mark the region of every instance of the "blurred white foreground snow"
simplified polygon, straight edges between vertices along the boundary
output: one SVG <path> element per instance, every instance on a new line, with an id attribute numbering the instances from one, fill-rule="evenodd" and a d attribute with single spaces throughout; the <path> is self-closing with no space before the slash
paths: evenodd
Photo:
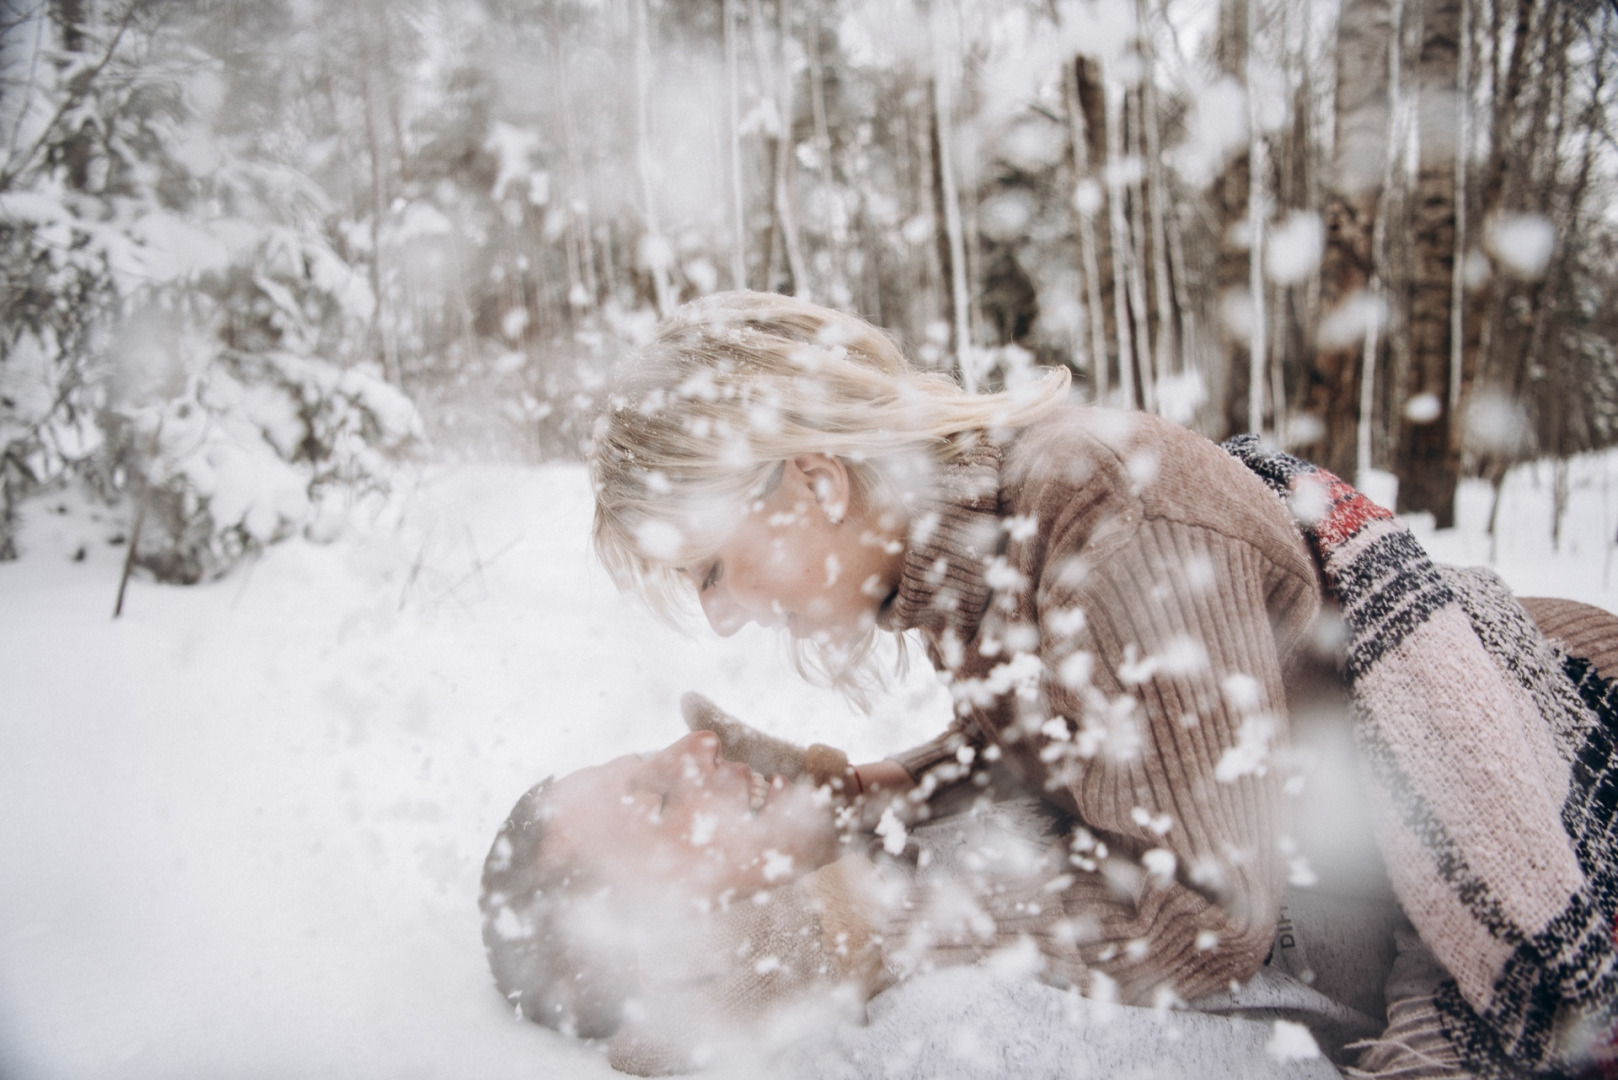
<path id="1" fill-rule="evenodd" d="M 475 903 L 479 866 L 493 833 L 518 795 L 539 777 L 667 743 L 682 732 L 676 701 L 697 687 L 734 712 L 793 739 L 839 742 L 864 759 L 917 742 L 944 724 L 948 704 L 924 668 L 868 719 L 795 679 L 768 635 L 682 638 L 618 595 L 588 555 L 589 496 L 581 468 L 462 468 L 432 471 L 401 505 L 333 544 L 284 543 L 224 581 L 187 589 L 132 583 L 122 620 L 110 619 L 121 552 L 76 504 L 53 500 L 28 506 L 23 560 L 0 567 L 0 1077 L 15 1078 L 464 1078 L 616 1076 L 594 1051 L 510 1017 L 484 969 Z M 1507 483 L 1496 566 L 1519 592 L 1569 596 L 1618 610 L 1609 561 L 1618 508 L 1608 491 L 1618 458 L 1576 461 L 1560 552 L 1550 548 L 1551 469 L 1517 471 Z M 1420 534 L 1442 561 L 1488 562 L 1487 488 L 1463 491 L 1458 530 Z"/>

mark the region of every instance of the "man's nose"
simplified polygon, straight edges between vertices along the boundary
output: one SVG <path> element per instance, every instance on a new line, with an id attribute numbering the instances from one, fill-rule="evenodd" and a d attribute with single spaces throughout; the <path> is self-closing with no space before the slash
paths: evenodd
<path id="1" fill-rule="evenodd" d="M 717 766 L 720 749 L 720 740 L 718 735 L 710 731 L 694 731 L 680 738 L 666 748 L 662 755 L 667 766 L 684 775 L 695 771 L 695 775 L 704 776 L 712 773 Z"/>

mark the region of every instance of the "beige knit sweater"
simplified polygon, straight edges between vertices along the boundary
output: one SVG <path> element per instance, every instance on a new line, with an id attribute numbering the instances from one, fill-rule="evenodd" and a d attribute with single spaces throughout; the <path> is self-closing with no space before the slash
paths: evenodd
<path id="1" fill-rule="evenodd" d="M 1041 836 L 1047 825 L 1020 821 L 998 832 L 969 824 L 950 864 L 882 870 L 856 853 L 772 894 L 719 913 L 702 941 L 685 941 L 641 1011 L 611 1040 L 610 1057 L 619 1069 L 648 1074 L 680 1071 L 793 1034 L 792 1017 L 857 1003 L 910 972 L 1004 952 L 1097 995 L 1144 1003 L 1165 992 L 1189 1000 L 1253 974 L 1271 946 L 1288 853 L 1285 776 L 1289 701 L 1306 695 L 1324 660 L 1307 645 L 1321 599 L 1312 562 L 1286 509 L 1240 463 L 1193 434 L 1150 417 L 1073 407 L 999 444 L 985 438 L 940 473 L 935 504 L 921 509 L 886 626 L 918 629 L 956 695 L 959 716 L 952 730 L 901 759 L 921 784 L 996 760 L 1063 813 L 1046 824 L 1077 824 L 1049 845 L 1005 842 Z M 1371 1074 L 1459 1075 L 1426 998 L 1394 995 L 1386 1032 L 1359 1063 Z M 1618 664 L 1612 615 L 1571 601 L 1525 601 L 1543 632 L 1610 675 Z"/>
<path id="2" fill-rule="evenodd" d="M 1313 563 L 1286 509 L 1247 469 L 1205 439 L 1154 417 L 1072 406 L 998 443 L 985 435 L 938 473 L 933 503 L 917 509 L 899 588 L 882 616 L 889 630 L 917 629 L 958 701 L 955 728 L 900 760 L 922 786 L 996 760 L 1078 825 L 1044 849 L 1008 854 L 1003 845 L 964 854 L 964 872 L 879 875 L 856 853 L 757 904 L 741 903 L 716 918 L 715 934 L 612 1041 L 611 1059 L 620 1070 L 651 1074 L 691 1069 L 721 1045 L 737 1046 L 836 987 L 862 998 L 911 973 L 1021 947 L 1046 977 L 1130 1004 L 1193 998 L 1254 974 L 1273 941 L 1284 877 L 1281 759 L 1287 743 L 1286 677 L 1321 604 Z"/>
<path id="3" fill-rule="evenodd" d="M 1321 604 L 1312 560 L 1286 508 L 1248 470 L 1212 443 L 1178 426 L 1148 415 L 1066 407 L 999 446 L 988 437 L 941 473 L 937 502 L 919 516 L 885 627 L 920 630 L 935 667 L 949 679 L 959 712 L 954 730 L 901 759 L 918 779 L 951 758 L 996 757 L 1083 826 L 1063 863 L 983 898 L 984 920 L 941 917 L 950 905 L 923 887 L 890 917 L 889 942 L 906 941 L 905 964 L 959 962 L 1027 934 L 1054 975 L 1096 992 L 1094 972 L 1109 977 L 1122 1001 L 1145 1003 L 1167 993 L 1190 999 L 1253 974 L 1271 948 L 1284 878 L 1282 768 L 1287 740 L 1286 682 Z"/>

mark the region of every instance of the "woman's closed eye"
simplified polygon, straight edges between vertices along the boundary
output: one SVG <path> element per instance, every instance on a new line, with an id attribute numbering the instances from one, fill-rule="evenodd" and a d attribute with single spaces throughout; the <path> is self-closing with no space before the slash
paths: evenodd
<path id="1" fill-rule="evenodd" d="M 722 564 L 716 559 L 703 575 L 698 586 L 699 592 L 705 592 L 718 583 L 722 576 Z"/>

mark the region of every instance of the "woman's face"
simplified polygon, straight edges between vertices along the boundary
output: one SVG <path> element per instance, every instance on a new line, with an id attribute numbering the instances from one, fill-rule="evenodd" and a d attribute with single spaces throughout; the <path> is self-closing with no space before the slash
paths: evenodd
<path id="1" fill-rule="evenodd" d="M 779 482 L 744 510 L 739 524 L 711 556 L 679 568 L 693 582 L 706 617 L 719 635 L 728 637 L 749 622 L 787 630 L 795 637 L 838 641 L 853 638 L 872 625 L 881 606 L 896 587 L 902 565 L 904 523 L 883 519 L 858 503 L 847 467 L 835 457 L 812 453 L 782 463 Z"/>
<path id="2" fill-rule="evenodd" d="M 585 864 L 608 883 L 628 888 L 645 887 L 650 896 L 666 896 L 667 886 L 679 887 L 697 899 L 716 900 L 728 893 L 741 897 L 790 880 L 831 860 L 837 853 L 837 837 L 828 800 L 808 785 L 764 778 L 743 764 L 720 759 L 718 737 L 710 732 L 694 732 L 650 756 L 630 755 L 564 776 L 553 785 L 546 801 L 551 810 L 546 839 L 558 858 Z"/>

